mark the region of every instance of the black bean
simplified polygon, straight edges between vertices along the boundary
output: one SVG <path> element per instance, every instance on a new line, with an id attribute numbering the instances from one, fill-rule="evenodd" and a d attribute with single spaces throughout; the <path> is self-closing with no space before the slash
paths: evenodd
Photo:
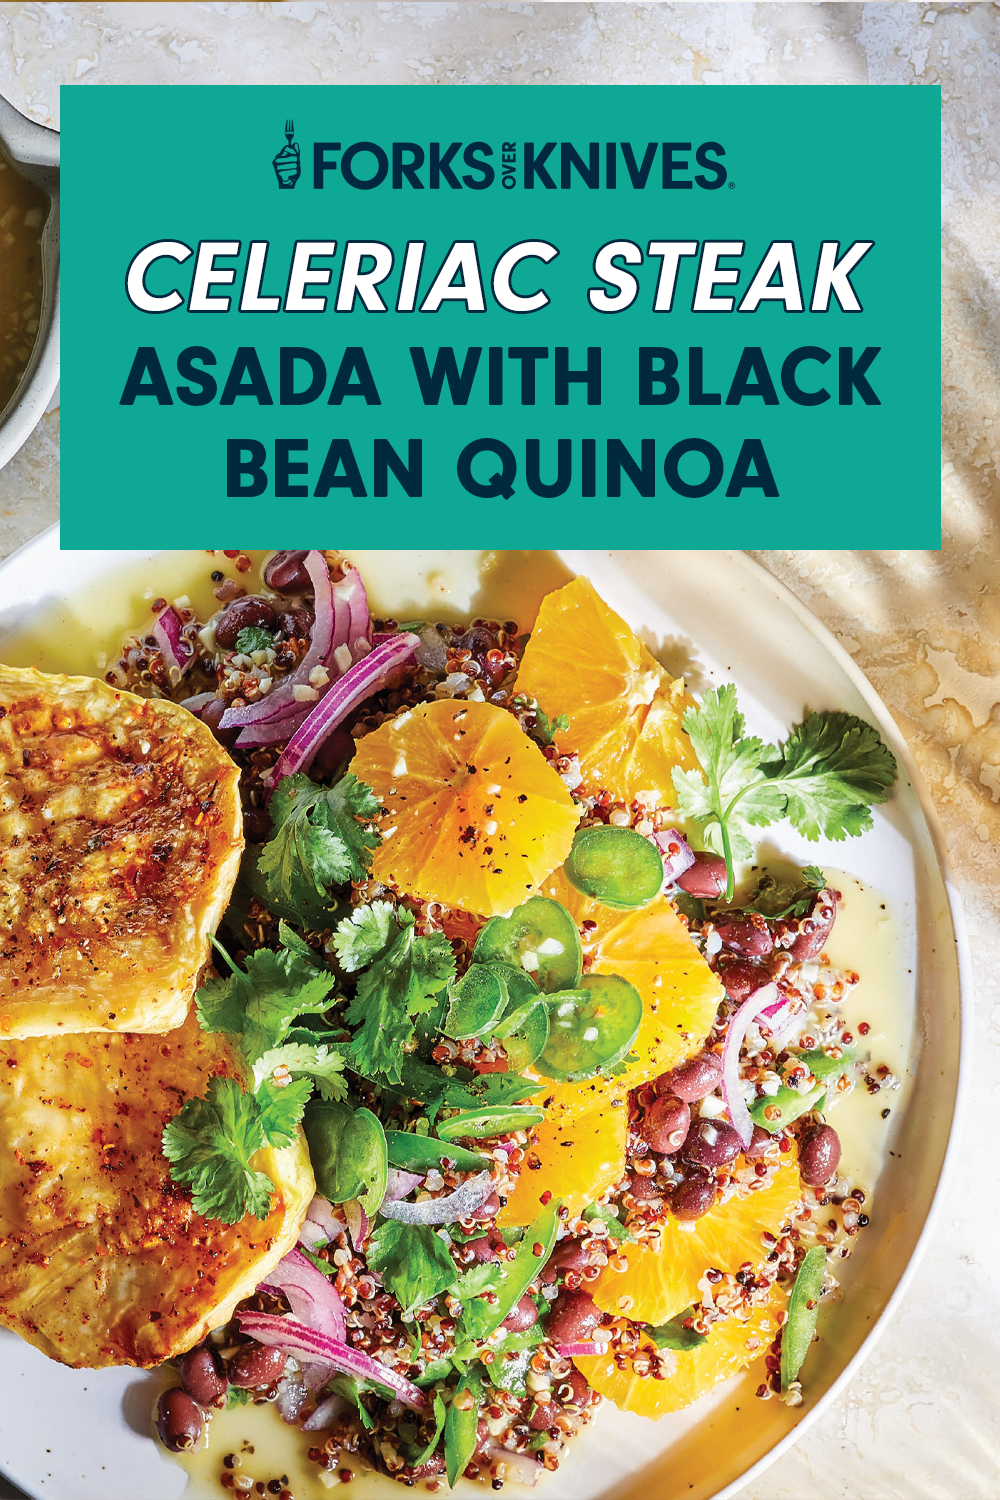
<path id="1" fill-rule="evenodd" d="M 445 1455 L 440 1452 L 434 1452 L 428 1460 L 411 1470 L 406 1471 L 410 1479 L 417 1480 L 431 1478 L 443 1472 L 446 1465 Z"/>
<path id="2" fill-rule="evenodd" d="M 548 1283 L 555 1282 L 560 1272 L 580 1272 L 590 1264 L 588 1251 L 579 1239 L 566 1238 L 556 1246 L 546 1263 L 541 1274 L 541 1280 Z"/>
<path id="3" fill-rule="evenodd" d="M 788 931 L 799 929 L 790 949 L 793 958 L 802 961 L 816 957 L 820 954 L 826 944 L 835 922 L 837 913 L 837 895 L 829 888 L 825 888 L 816 895 L 809 912 L 805 916 L 787 923 Z"/>
<path id="4" fill-rule="evenodd" d="M 716 929 L 724 947 L 744 957 L 758 957 L 767 955 L 774 948 L 774 939 L 766 921 L 759 913 L 749 911 L 729 919 L 718 922 Z"/>
<path id="5" fill-rule="evenodd" d="M 690 1175 L 675 1187 L 672 1195 L 670 1207 L 675 1217 L 683 1221 L 693 1221 L 705 1215 L 713 1206 L 715 1199 L 715 1184 L 714 1179 L 698 1175 Z"/>
<path id="6" fill-rule="evenodd" d="M 634 1174 L 629 1180 L 629 1186 L 628 1190 L 637 1201 L 646 1202 L 664 1197 L 667 1191 L 661 1182 L 654 1176 L 646 1176 L 639 1174 Z"/>
<path id="7" fill-rule="evenodd" d="M 768 1149 L 774 1137 L 758 1125 L 754 1125 L 750 1142 L 745 1151 L 746 1159 L 751 1161 L 761 1159 L 768 1155 Z"/>
<path id="8" fill-rule="evenodd" d="M 278 1380 L 283 1372 L 287 1361 L 286 1356 L 281 1350 L 251 1341 L 241 1347 L 229 1361 L 228 1374 L 230 1383 L 237 1388 L 252 1389 L 268 1385 Z"/>
<path id="9" fill-rule="evenodd" d="M 226 710 L 226 705 L 223 699 L 215 698 L 200 710 L 200 719 L 207 725 L 218 742 L 228 748 L 233 746 L 241 731 L 239 726 L 232 727 L 225 729 L 220 728 L 220 722 Z"/>
<path id="10" fill-rule="evenodd" d="M 673 1095 L 687 1104 L 699 1101 L 718 1087 L 722 1071 L 721 1062 L 715 1054 L 707 1053 L 691 1059 L 679 1067 L 661 1075 L 655 1081 L 656 1092 L 661 1095 Z"/>
<path id="11" fill-rule="evenodd" d="M 571 1394 L 562 1397 L 566 1405 L 581 1407 L 588 1404 L 592 1395 L 591 1389 L 582 1373 L 574 1367 L 560 1384 L 560 1388 L 567 1383 L 572 1387 Z"/>
<path id="12" fill-rule="evenodd" d="M 748 959 L 725 953 L 720 955 L 717 964 L 717 973 L 724 986 L 728 998 L 739 1005 L 757 989 L 768 982 L 768 972 Z"/>
<path id="13" fill-rule="evenodd" d="M 602 1311 L 588 1294 L 582 1291 L 572 1291 L 562 1290 L 552 1305 L 547 1320 L 546 1330 L 548 1338 L 554 1343 L 570 1343 L 587 1341 L 602 1319 Z"/>
<path id="14" fill-rule="evenodd" d="M 266 587 L 281 595 L 289 595 L 313 592 L 313 585 L 305 566 L 306 551 L 279 551 L 266 563 L 263 578 Z"/>
<path id="15" fill-rule="evenodd" d="M 808 1184 L 815 1187 L 824 1185 L 835 1175 L 841 1156 L 841 1143 L 837 1132 L 828 1124 L 808 1128 L 800 1137 L 798 1143 L 800 1176 Z"/>
<path id="16" fill-rule="evenodd" d="M 740 1138 L 733 1126 L 724 1121 L 705 1118 L 699 1118 L 693 1122 L 682 1149 L 685 1160 L 695 1165 L 705 1167 L 718 1167 L 732 1162 L 741 1150 Z"/>
<path id="17" fill-rule="evenodd" d="M 215 1350 L 203 1345 L 185 1354 L 179 1362 L 179 1372 L 182 1385 L 186 1392 L 201 1406 L 211 1406 L 225 1396 L 228 1385 L 223 1362 Z"/>
<path id="18" fill-rule="evenodd" d="M 512 1332 L 522 1332 L 533 1326 L 538 1321 L 538 1310 L 533 1299 L 529 1294 L 525 1293 L 501 1325 L 506 1330 Z"/>
<path id="19" fill-rule="evenodd" d="M 726 861 L 723 857 L 699 850 L 695 855 L 695 863 L 678 877 L 677 884 L 682 890 L 696 898 L 714 900 L 725 890 L 727 879 Z"/>
<path id="20" fill-rule="evenodd" d="M 279 618 L 279 625 L 282 632 L 289 638 L 310 639 L 315 621 L 314 612 L 304 609 L 282 612 Z"/>
<path id="21" fill-rule="evenodd" d="M 640 1125 L 641 1135 L 653 1151 L 663 1154 L 673 1154 L 684 1144 L 691 1122 L 691 1112 L 688 1103 L 673 1094 L 666 1094 L 655 1098 L 645 1110 Z"/>
<path id="22" fill-rule="evenodd" d="M 244 832 L 246 840 L 250 843 L 257 844 L 264 843 L 270 838 L 272 830 L 272 822 L 269 812 L 265 807 L 257 806 L 250 806 L 244 809 Z"/>
<path id="23" fill-rule="evenodd" d="M 498 1252 L 496 1247 L 492 1244 L 490 1235 L 485 1235 L 466 1241 L 462 1248 L 467 1254 L 469 1260 L 479 1263 L 486 1262 L 494 1262 L 498 1260 Z"/>
<path id="24" fill-rule="evenodd" d="M 157 1404 L 156 1417 L 156 1429 L 162 1443 L 171 1452 L 189 1452 L 201 1437 L 204 1421 L 201 1410 L 187 1393 L 179 1387 L 174 1387 L 162 1393 Z"/>
<path id="25" fill-rule="evenodd" d="M 235 601 L 227 607 L 216 623 L 215 630 L 216 645 L 228 651 L 235 648 L 239 633 L 245 628 L 258 627 L 271 631 L 276 630 L 277 616 L 270 602 L 258 596 L 249 595 Z"/>
<path id="26" fill-rule="evenodd" d="M 500 1210 L 500 1200 L 498 1195 L 494 1190 L 478 1208 L 471 1213 L 469 1217 L 478 1221 L 492 1219 Z"/>

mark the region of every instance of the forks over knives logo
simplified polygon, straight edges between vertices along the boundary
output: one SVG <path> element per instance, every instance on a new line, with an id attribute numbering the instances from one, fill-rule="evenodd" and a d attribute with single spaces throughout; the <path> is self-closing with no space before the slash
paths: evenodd
<path id="1" fill-rule="evenodd" d="M 285 122 L 284 130 L 286 142 L 273 159 L 272 163 L 278 182 L 279 189 L 294 189 L 301 174 L 300 147 L 293 139 L 294 133 L 294 121 L 289 117 Z"/>

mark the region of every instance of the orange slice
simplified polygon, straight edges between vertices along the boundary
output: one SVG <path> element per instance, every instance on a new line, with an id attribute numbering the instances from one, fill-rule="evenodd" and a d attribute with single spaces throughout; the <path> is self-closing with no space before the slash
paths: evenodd
<path id="1" fill-rule="evenodd" d="M 690 1351 L 659 1351 L 665 1376 L 662 1380 L 636 1370 L 631 1360 L 624 1370 L 618 1368 L 611 1354 L 574 1358 L 574 1362 L 591 1386 L 621 1409 L 635 1412 L 654 1420 L 692 1404 L 719 1383 L 764 1358 L 779 1329 L 776 1314 L 786 1299 L 776 1288 L 769 1303 L 753 1309 L 746 1319 L 733 1315 L 713 1325 L 705 1343 Z M 640 1344 L 636 1357 L 648 1360 L 653 1350 L 652 1344 Z"/>
<path id="2" fill-rule="evenodd" d="M 627 1125 L 627 1109 L 619 1108 L 605 1114 L 598 1111 L 569 1120 L 558 1121 L 548 1118 L 538 1127 L 537 1139 L 529 1149 L 541 1162 L 541 1167 L 533 1171 L 525 1161 L 515 1188 L 498 1217 L 499 1224 L 506 1226 L 529 1225 L 548 1201 L 558 1197 L 572 1216 L 602 1197 L 624 1174 Z"/>
<path id="3" fill-rule="evenodd" d="M 724 992 L 720 981 L 696 949 L 687 930 L 666 898 L 660 896 L 646 907 L 624 912 L 603 906 L 572 888 L 559 870 L 541 886 L 542 893 L 565 904 L 581 930 L 585 963 L 589 956 L 588 973 L 618 973 L 635 987 L 643 1000 L 643 1018 L 632 1050 L 636 1060 L 625 1064 L 621 1072 L 609 1078 L 600 1077 L 580 1083 L 547 1084 L 544 1096 L 554 1117 L 574 1115 L 597 1108 L 613 1112 L 630 1089 L 678 1065 L 702 1045 L 711 1027 Z M 584 921 L 596 924 L 584 930 Z"/>
<path id="4" fill-rule="evenodd" d="M 621 1273 L 606 1266 L 591 1290 L 596 1303 L 606 1312 L 656 1326 L 667 1321 L 701 1298 L 698 1284 L 709 1267 L 734 1274 L 745 1261 L 757 1267 L 768 1255 L 760 1237 L 764 1231 L 776 1235 L 800 1198 L 802 1190 L 796 1161 L 785 1160 L 767 1186 L 742 1198 L 733 1197 L 685 1228 L 670 1216 L 663 1222 L 659 1241 L 622 1247 L 629 1268 Z M 622 1299 L 632 1300 L 623 1308 Z"/>
<path id="5" fill-rule="evenodd" d="M 559 751 L 577 751 L 585 780 L 629 804 L 641 791 L 656 807 L 675 804 L 670 770 L 675 766 L 693 769 L 697 763 L 681 725 L 682 714 L 695 704 L 681 679 L 672 679 L 628 624 L 606 605 L 586 578 L 577 578 L 544 598 L 517 674 L 517 689 L 533 697 L 550 718 L 567 715 L 570 727 L 554 735 Z"/>
<path id="6" fill-rule="evenodd" d="M 385 810 L 380 826 L 384 838 L 373 859 L 373 877 L 412 895 L 484 915 L 507 913 L 526 899 L 568 854 L 579 813 L 562 779 L 507 711 L 485 703 L 440 700 L 413 708 L 361 739 L 350 770 L 373 789 Z"/>

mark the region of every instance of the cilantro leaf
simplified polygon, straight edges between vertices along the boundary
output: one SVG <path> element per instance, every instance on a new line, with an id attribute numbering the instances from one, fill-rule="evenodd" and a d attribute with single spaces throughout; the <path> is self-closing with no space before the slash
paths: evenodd
<path id="1" fill-rule="evenodd" d="M 395 1399 L 395 1392 L 375 1381 L 364 1380 L 357 1377 L 341 1374 L 333 1378 L 328 1384 L 329 1390 L 350 1402 L 357 1408 L 360 1420 L 367 1431 L 373 1430 L 374 1420 L 361 1399 L 361 1394 L 369 1392 L 388 1402 Z"/>
<path id="2" fill-rule="evenodd" d="M 702 825 L 705 844 L 726 857 L 728 876 L 725 900 L 732 901 L 735 882 L 734 859 L 752 857 L 754 847 L 749 831 L 787 818 L 804 837 L 838 840 L 861 833 L 873 826 L 868 806 L 884 801 L 896 777 L 896 762 L 872 725 L 844 712 L 810 713 L 777 748 L 745 734 L 745 719 L 738 709 L 735 686 L 728 684 L 706 693 L 700 707 L 688 710 L 681 721 L 701 766 L 699 770 L 674 769 L 672 775 L 682 813 Z"/>
<path id="3" fill-rule="evenodd" d="M 238 653 L 249 654 L 259 650 L 265 650 L 274 645 L 274 634 L 260 626 L 247 626 L 240 630 L 235 640 L 235 648 Z"/>
<path id="4" fill-rule="evenodd" d="M 472 1267 L 456 1279 L 450 1289 L 453 1295 L 462 1302 L 462 1311 L 459 1321 L 459 1336 L 472 1341 L 482 1340 L 495 1324 L 493 1305 L 482 1300 L 483 1292 L 496 1290 L 500 1284 L 502 1276 L 501 1268 L 497 1264 L 481 1263 Z"/>
<path id="5" fill-rule="evenodd" d="M 258 867 L 271 898 L 288 909 L 314 904 L 317 896 L 326 897 L 331 886 L 364 879 L 371 871 L 372 854 L 382 837 L 370 824 L 381 808 L 372 790 L 348 773 L 331 788 L 317 785 L 303 772 L 282 779 L 268 804 L 273 826 L 272 836 L 260 855 Z"/>
<path id="6" fill-rule="evenodd" d="M 333 937 L 334 948 L 342 968 L 347 972 L 356 972 L 384 955 L 394 938 L 396 931 L 396 910 L 390 902 L 376 901 L 369 905 L 357 907 L 350 916 L 339 923 Z"/>
<path id="7" fill-rule="evenodd" d="M 245 971 L 240 970 L 217 941 L 215 946 L 232 971 L 227 977 L 210 980 L 197 991 L 195 1001 L 201 1028 L 209 1032 L 224 1031 L 241 1035 L 248 1062 L 254 1062 L 283 1039 L 296 1017 L 302 1014 L 326 1012 L 335 1001 L 330 995 L 335 983 L 335 975 L 287 949 L 276 952 L 261 948 L 248 956 Z"/>
<path id="8" fill-rule="evenodd" d="M 694 1307 L 688 1307 L 673 1319 L 659 1326 L 645 1326 L 644 1333 L 658 1349 L 668 1349 L 683 1352 L 687 1352 L 702 1346 L 706 1341 L 706 1336 L 686 1327 L 685 1322 L 694 1317 Z"/>
<path id="9" fill-rule="evenodd" d="M 570 726 L 570 720 L 567 715 L 561 714 L 551 719 L 536 705 L 535 714 L 537 726 L 535 737 L 545 746 L 552 744 L 556 733 L 568 730 Z"/>
<path id="10" fill-rule="evenodd" d="M 296 1138 L 296 1129 L 302 1118 L 306 1104 L 312 1092 L 312 1079 L 307 1077 L 295 1080 L 282 1086 L 269 1079 L 262 1082 L 256 1091 L 261 1123 L 269 1144 L 280 1149 L 294 1145 Z"/>
<path id="11" fill-rule="evenodd" d="M 868 805 L 884 802 L 897 776 L 896 761 L 873 727 L 854 716 L 839 711 L 822 714 L 814 712 L 792 730 L 786 742 L 778 747 L 780 759 L 764 767 L 772 786 L 786 796 L 785 815 L 802 835 L 813 841 L 823 837 L 836 841 L 868 831 L 873 825 Z"/>
<path id="12" fill-rule="evenodd" d="M 368 965 L 359 978 L 356 993 L 345 1013 L 347 1024 L 357 1028 L 351 1046 L 351 1066 L 366 1075 L 373 1073 L 384 1077 L 390 1083 L 400 1083 L 404 1049 L 414 1034 L 413 1018 L 429 1011 L 455 975 L 455 962 L 449 941 L 441 934 L 417 936 L 412 914 L 383 902 L 359 909 L 337 926 L 333 944 L 342 966 L 352 973 Z"/>
<path id="13" fill-rule="evenodd" d="M 269 1214 L 273 1185 L 267 1176 L 252 1169 L 249 1159 L 266 1142 L 260 1109 L 254 1095 L 244 1094 L 233 1078 L 212 1077 L 205 1098 L 189 1099 L 163 1130 L 162 1146 L 174 1180 L 191 1186 L 194 1211 L 226 1223 L 237 1223 L 249 1211 L 262 1221 Z"/>
<path id="14" fill-rule="evenodd" d="M 401 1306 L 403 1320 L 411 1320 L 416 1310 L 431 1302 L 455 1281 L 456 1267 L 442 1239 L 428 1226 L 406 1226 L 394 1220 L 384 1220 L 371 1236 L 366 1247 L 366 1256 L 369 1269 L 378 1272 L 387 1288 Z"/>
<path id="15" fill-rule="evenodd" d="M 336 1046 L 307 1043 L 291 1040 L 262 1054 L 253 1064 L 254 1087 L 258 1093 L 265 1080 L 271 1079 L 276 1069 L 286 1068 L 290 1074 L 305 1077 L 317 1087 L 323 1099 L 343 1100 L 346 1096 L 346 1082 L 343 1077 L 344 1049 Z"/>
<path id="16" fill-rule="evenodd" d="M 802 871 L 803 880 L 805 885 L 815 890 L 820 890 L 826 887 L 826 879 L 822 870 L 815 866 L 811 865 L 805 867 Z"/>

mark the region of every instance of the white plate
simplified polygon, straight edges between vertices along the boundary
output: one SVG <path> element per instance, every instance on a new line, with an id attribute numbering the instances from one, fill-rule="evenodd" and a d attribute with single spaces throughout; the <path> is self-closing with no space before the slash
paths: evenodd
<path id="1" fill-rule="evenodd" d="M 919 1106 L 895 1113 L 890 1155 L 878 1184 L 876 1219 L 850 1262 L 846 1299 L 824 1318 L 822 1351 L 810 1368 L 807 1405 L 793 1412 L 777 1401 L 758 1403 L 744 1381 L 730 1384 L 689 1411 L 656 1424 L 605 1406 L 557 1475 L 541 1483 L 540 1497 L 656 1497 L 660 1500 L 724 1500 L 779 1453 L 824 1409 L 858 1366 L 905 1289 L 926 1233 L 947 1153 L 959 1082 L 961 977 L 965 969 L 960 914 L 947 872 L 941 837 L 904 743 L 887 709 L 830 634 L 781 585 L 740 553 L 566 552 L 560 558 L 572 572 L 584 572 L 674 670 L 686 671 L 696 690 L 732 677 L 752 730 L 772 738 L 801 716 L 803 707 L 857 712 L 876 724 L 901 763 L 903 779 L 891 803 L 877 812 L 875 832 L 847 845 L 804 845 L 790 834 L 777 840 L 783 853 L 841 867 L 886 893 L 904 913 L 903 940 L 913 960 L 912 991 L 919 1041 L 912 1096 Z M 0 1461 L 10 1477 L 38 1500 L 173 1500 L 185 1491 L 185 1475 L 148 1436 L 155 1377 L 128 1370 L 74 1372 L 52 1363 L 11 1335 L 0 1334 Z M 59 553 L 55 531 L 45 534 L 0 566 L 0 661 L 5 639 L 37 610 L 78 595 L 147 553 Z M 414 567 L 469 568 L 452 554 L 411 554 Z M 396 1496 L 396 1484 L 378 1480 L 362 1492 Z"/>

